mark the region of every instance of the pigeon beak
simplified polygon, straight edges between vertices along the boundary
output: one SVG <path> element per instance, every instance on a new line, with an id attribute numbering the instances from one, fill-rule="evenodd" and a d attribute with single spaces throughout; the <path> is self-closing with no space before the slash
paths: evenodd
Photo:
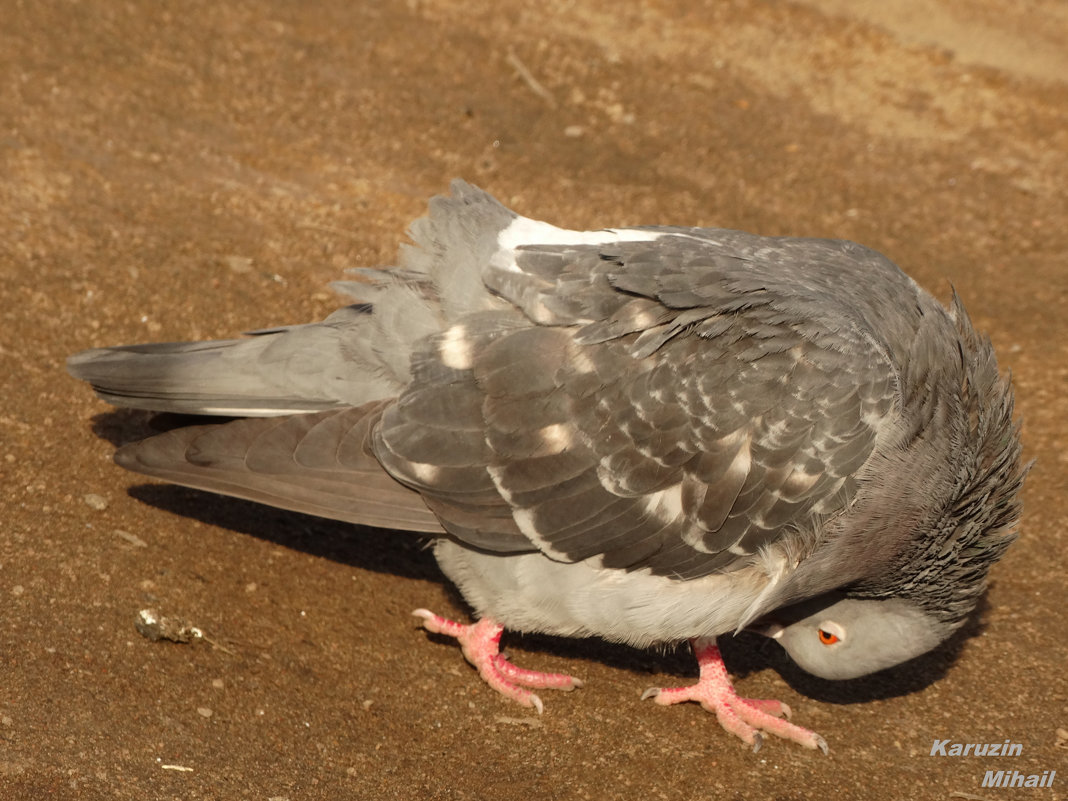
<path id="1" fill-rule="evenodd" d="M 779 639 L 785 630 L 783 626 L 774 622 L 767 622 L 769 623 L 758 624 L 747 627 L 745 630 L 757 633 L 772 639 Z"/>

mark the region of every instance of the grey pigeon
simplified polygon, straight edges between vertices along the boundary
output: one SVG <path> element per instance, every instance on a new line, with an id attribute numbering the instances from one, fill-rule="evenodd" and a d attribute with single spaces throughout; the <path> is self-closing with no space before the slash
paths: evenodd
<path id="1" fill-rule="evenodd" d="M 580 687 L 573 677 L 522 670 L 498 652 L 502 629 L 604 639 L 639 646 L 691 640 L 702 674 L 696 686 L 646 691 L 661 704 L 697 699 L 745 742 L 759 748 L 763 730 L 826 751 L 822 737 L 788 722 L 785 704 L 736 696 L 715 639 L 754 626 L 776 639 L 802 668 L 824 678 L 846 679 L 893 666 L 934 648 L 962 624 L 983 592 L 988 571 L 1015 537 L 1023 473 L 1012 392 L 986 339 L 976 334 L 956 295 L 947 310 L 883 256 L 852 242 L 761 236 L 719 228 L 639 227 L 576 233 L 519 216 L 476 187 L 458 181 L 413 225 L 396 269 L 366 271 L 338 288 L 358 300 L 320 323 L 268 329 L 227 341 L 138 345 L 90 350 L 71 357 L 68 369 L 113 405 L 244 419 L 177 429 L 121 448 L 114 458 L 125 468 L 169 481 L 329 518 L 430 535 L 438 562 L 479 619 L 466 625 L 417 609 L 427 629 L 456 637 L 487 683 L 518 702 L 542 710 L 535 689 Z"/>

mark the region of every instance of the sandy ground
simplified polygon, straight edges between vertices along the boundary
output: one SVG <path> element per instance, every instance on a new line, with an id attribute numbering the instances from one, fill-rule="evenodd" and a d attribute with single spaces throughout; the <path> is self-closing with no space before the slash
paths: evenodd
<path id="1" fill-rule="evenodd" d="M 1064 799 L 1068 782 L 1065 616 L 1068 372 L 1068 11 L 1060 0 L 903 2 L 518 2 L 141 2 L 7 2 L 0 27 L 0 376 L 4 402 L 0 417 L 0 798 L 5 799 L 811 799 Z M 454 646 L 420 632 L 408 611 L 419 606 L 463 613 L 418 541 L 146 482 L 111 465 L 112 446 L 150 431 L 147 415 L 112 412 L 63 372 L 64 356 L 92 345 L 210 337 L 325 316 L 337 302 L 325 285 L 348 267 L 388 263 L 409 221 L 456 175 L 479 183 L 524 213 L 571 227 L 670 222 L 855 239 L 885 252 L 944 300 L 952 282 L 1015 376 L 1028 456 L 1038 460 L 1026 487 L 1022 537 L 994 572 L 986 606 L 967 634 L 906 670 L 837 686 L 807 678 L 764 640 L 737 640 L 727 656 L 744 694 L 782 698 L 831 744 L 829 757 L 774 740 L 754 756 L 697 706 L 664 709 L 637 700 L 644 687 L 690 679 L 692 659 L 583 642 L 511 637 L 507 643 L 522 665 L 580 674 L 587 688 L 547 698 L 542 718 L 508 703 L 482 685 Z M 144 606 L 202 628 L 212 642 L 149 642 L 133 628 Z M 1021 743 L 1022 755 L 1008 759 L 930 757 L 933 740 Z M 981 788 L 985 770 L 1059 771 L 1053 789 Z"/>

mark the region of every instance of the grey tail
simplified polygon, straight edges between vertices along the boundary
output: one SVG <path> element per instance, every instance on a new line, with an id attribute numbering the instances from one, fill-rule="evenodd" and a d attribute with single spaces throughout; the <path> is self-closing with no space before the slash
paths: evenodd
<path id="1" fill-rule="evenodd" d="M 445 531 L 417 493 L 401 484 L 384 471 L 371 451 L 369 436 L 389 400 L 357 407 L 269 419 L 255 418 L 180 428 L 119 448 L 114 460 L 126 469 L 179 484 L 317 516 L 383 528 L 440 534 Z"/>
<path id="2" fill-rule="evenodd" d="M 133 345 L 87 350 L 69 357 L 66 367 L 72 376 L 89 382 L 101 398 L 114 405 L 158 411 L 203 415 L 259 417 L 312 412 L 357 405 L 396 395 L 400 387 L 395 379 L 379 368 L 369 343 L 354 328 L 371 316 L 353 312 L 322 323 L 267 330 L 242 339 Z"/>
<path id="3" fill-rule="evenodd" d="M 410 380 L 410 355 L 421 340 L 442 330 L 448 320 L 465 313 L 494 307 L 500 302 L 487 293 L 480 272 L 496 250 L 498 234 L 517 217 L 484 191 L 457 180 L 450 196 L 433 198 L 427 215 L 411 225 L 412 245 L 401 248 L 401 268 L 365 274 L 370 284 L 342 283 L 338 288 L 365 301 L 339 309 L 321 323 L 266 329 L 241 339 L 120 346 L 85 351 L 68 358 L 67 367 L 72 376 L 89 382 L 101 398 L 114 405 L 185 414 L 254 417 L 316 412 L 396 397 Z"/>

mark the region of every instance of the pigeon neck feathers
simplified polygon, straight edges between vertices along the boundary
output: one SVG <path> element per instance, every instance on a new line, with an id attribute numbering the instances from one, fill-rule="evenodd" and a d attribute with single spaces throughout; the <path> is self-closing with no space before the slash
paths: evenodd
<path id="1" fill-rule="evenodd" d="M 917 336 L 903 379 L 902 394 L 909 406 L 902 418 L 911 422 L 900 442 L 883 457 L 890 463 L 879 467 L 877 475 L 910 478 L 910 490 L 917 498 L 911 536 L 903 538 L 902 546 L 879 575 L 863 579 L 848 588 L 852 597 L 877 599 L 895 597 L 910 601 L 943 624 L 955 630 L 973 609 L 986 585 L 987 573 L 1016 537 L 1021 508 L 1019 492 L 1029 466 L 1021 466 L 1019 423 L 1013 419 L 1013 395 L 1008 380 L 1000 375 L 989 340 L 977 334 L 955 293 L 948 315 L 939 315 L 938 326 L 952 329 L 941 340 L 956 344 L 956 352 L 932 353 L 924 335 Z M 905 494 L 901 486 L 888 485 L 882 493 L 893 500 Z"/>

